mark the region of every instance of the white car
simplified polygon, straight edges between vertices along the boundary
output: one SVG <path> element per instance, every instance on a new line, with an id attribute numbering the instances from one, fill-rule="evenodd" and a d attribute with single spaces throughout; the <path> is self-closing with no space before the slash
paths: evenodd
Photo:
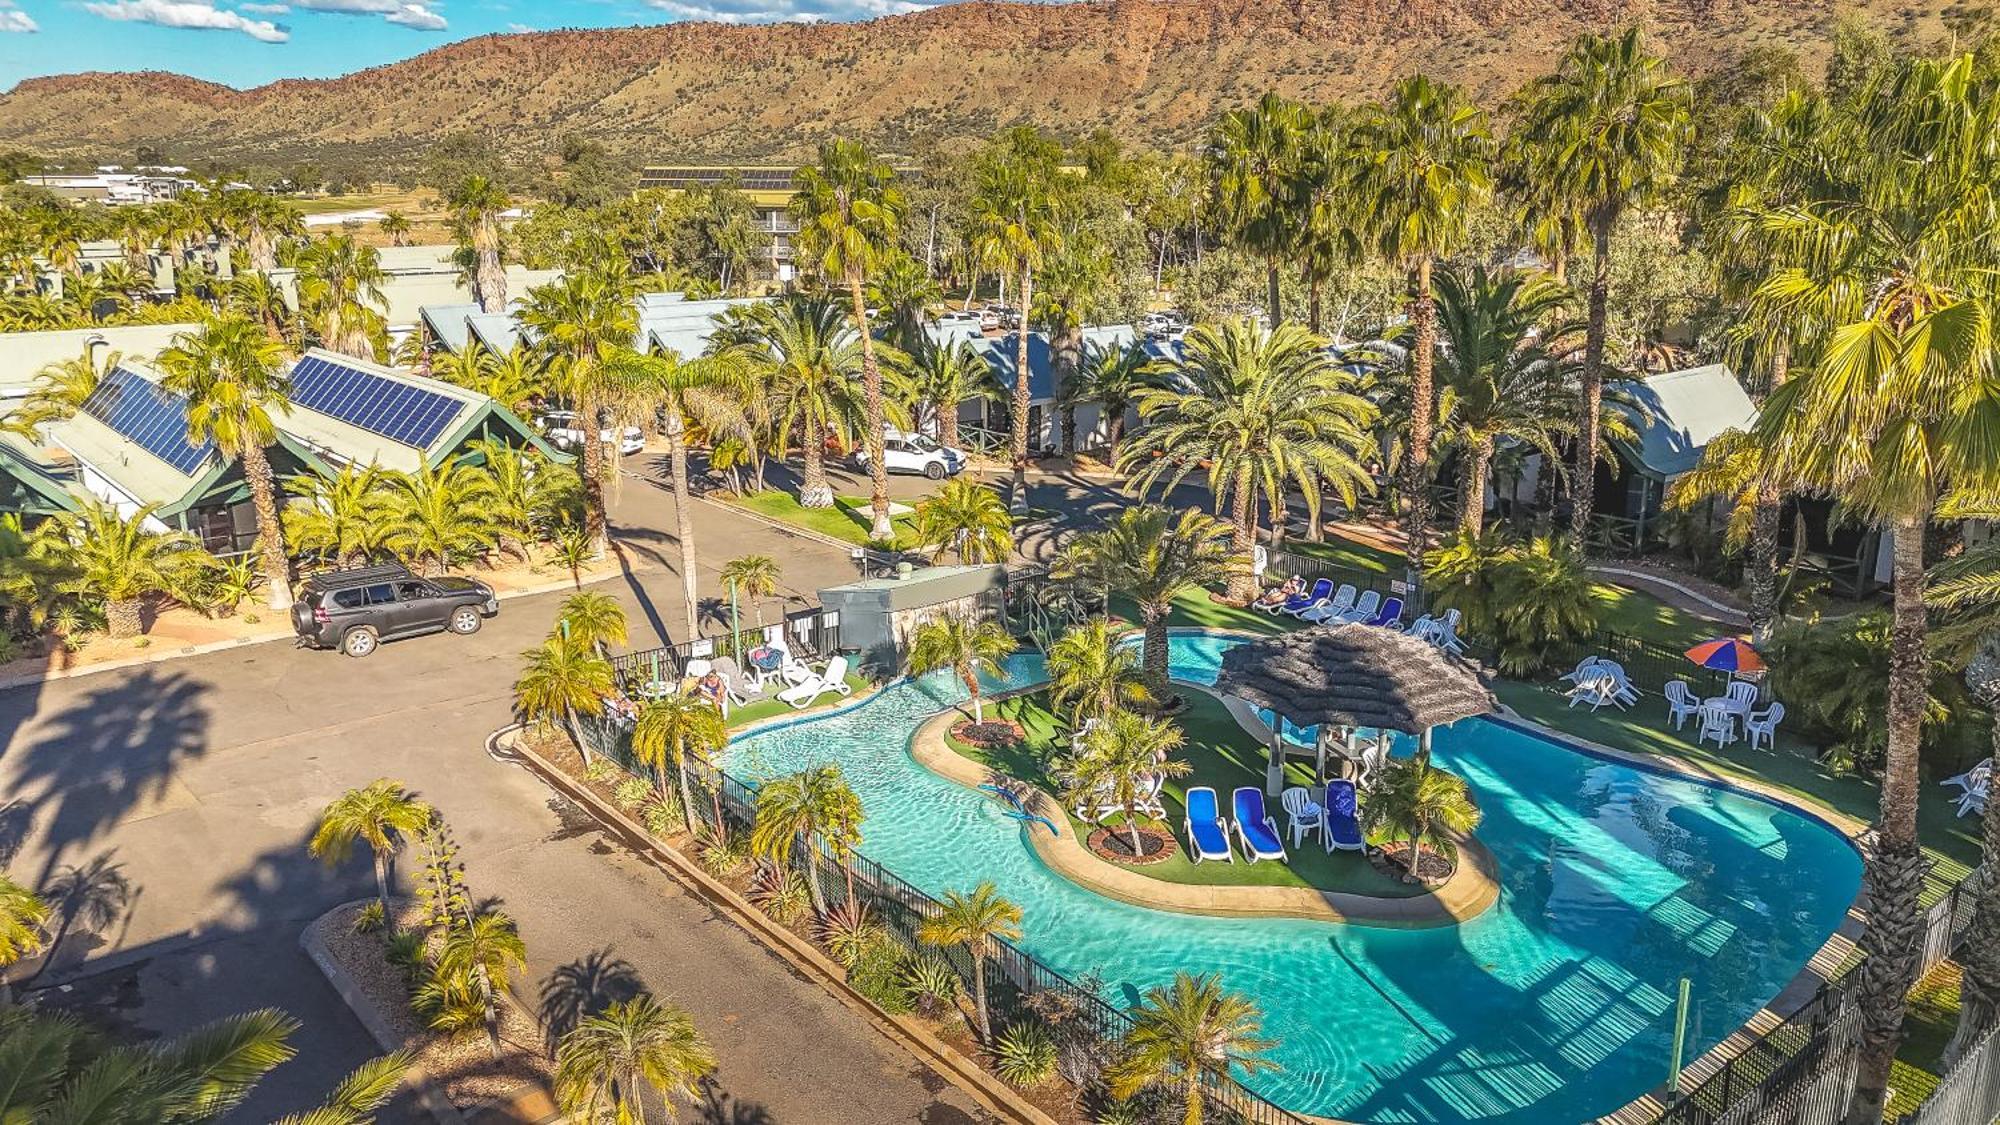
<path id="1" fill-rule="evenodd" d="M 546 435 L 557 448 L 565 452 L 581 445 L 584 436 L 575 413 L 568 411 L 552 411 L 541 416 L 540 424 Z M 632 455 L 644 450 L 644 433 L 638 426 L 627 426 L 615 431 L 610 428 L 600 429 L 599 440 L 606 444 L 616 441 L 621 455 Z"/>
<path id="2" fill-rule="evenodd" d="M 884 450 L 885 467 L 889 473 L 919 473 L 933 480 L 942 480 L 963 470 L 968 462 L 967 454 L 962 450 L 942 445 L 928 435 L 905 432 L 888 427 L 885 431 Z M 855 465 L 864 473 L 870 469 L 865 445 L 854 454 Z"/>
<path id="3" fill-rule="evenodd" d="M 980 313 L 968 311 L 947 311 L 938 315 L 935 322 L 940 330 L 962 329 L 975 333 L 982 331 Z"/>
<path id="4" fill-rule="evenodd" d="M 980 329 L 984 332 L 1000 331 L 1001 326 L 1000 311 L 996 308 L 987 308 L 978 313 Z"/>

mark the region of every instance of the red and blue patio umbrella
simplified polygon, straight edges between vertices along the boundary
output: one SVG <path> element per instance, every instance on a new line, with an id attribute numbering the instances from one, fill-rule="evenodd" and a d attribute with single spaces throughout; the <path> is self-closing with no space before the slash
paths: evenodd
<path id="1" fill-rule="evenodd" d="M 1686 657 L 1700 667 L 1737 673 L 1761 672 L 1765 667 L 1762 658 L 1748 642 L 1735 638 L 1718 638 L 1699 643 L 1685 652 Z"/>

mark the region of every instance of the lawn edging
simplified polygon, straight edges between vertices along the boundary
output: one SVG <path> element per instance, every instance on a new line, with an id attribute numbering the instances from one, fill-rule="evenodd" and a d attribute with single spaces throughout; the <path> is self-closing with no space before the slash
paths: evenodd
<path id="1" fill-rule="evenodd" d="M 535 752 L 519 736 L 518 726 L 496 731 L 488 740 L 488 753 L 494 756 L 512 755 L 558 793 L 582 806 L 605 828 L 634 850 L 661 863 L 675 879 L 702 897 L 803 976 L 812 980 L 841 1002 L 870 1020 L 880 1031 L 993 1113 L 1025 1125 L 1057 1125 L 1053 1118 L 1032 1105 L 973 1060 L 947 1044 L 915 1020 L 887 1012 L 847 984 L 847 972 L 809 942 L 774 921 L 731 888 L 709 875 L 700 865 L 660 841 L 624 813 Z"/>

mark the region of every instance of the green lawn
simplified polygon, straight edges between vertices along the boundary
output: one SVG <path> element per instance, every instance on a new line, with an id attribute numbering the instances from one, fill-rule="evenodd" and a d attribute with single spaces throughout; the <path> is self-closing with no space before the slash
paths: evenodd
<path id="1" fill-rule="evenodd" d="M 1421 888 L 1379 874 L 1357 852 L 1326 853 L 1320 844 L 1309 839 L 1299 848 L 1290 848 L 1284 812 L 1273 804 L 1269 809 L 1289 847 L 1290 863 L 1249 863 L 1191 862 L 1183 852 L 1162 863 L 1131 869 L 1163 881 L 1199 885 L 1306 886 L 1386 897 L 1408 897 L 1422 892 Z M 1183 795 L 1188 786 L 1213 786 L 1226 811 L 1231 792 L 1240 785 L 1263 786 L 1266 754 L 1212 696 L 1190 690 L 1188 708 L 1174 718 L 1188 738 L 1180 757 L 1192 764 L 1192 774 L 1166 782 L 1167 827 L 1185 848 Z M 984 765 L 1056 793 L 1044 767 L 1062 737 L 1066 739 L 1066 725 L 1049 711 L 1046 694 L 1038 692 L 998 702 L 989 709 L 1020 723 L 1029 735 L 1023 745 L 988 751 L 951 739 L 954 750 Z M 1298 784 L 1309 784 L 1309 771 L 1294 764 L 1294 778 Z M 1071 816 L 1071 825 L 1080 837 L 1088 835 L 1089 827 Z"/>
<path id="2" fill-rule="evenodd" d="M 1287 537 L 1284 547 L 1285 551 L 1298 556 L 1319 559 L 1341 566 L 1386 576 L 1391 573 L 1402 574 L 1406 561 L 1403 556 L 1343 537 L 1336 532 L 1323 542 L 1315 543 L 1295 537 Z"/>
<path id="3" fill-rule="evenodd" d="M 1938 1085 L 1941 1055 L 1956 1029 L 1960 1002 L 1960 969 L 1949 960 L 1932 969 L 1911 992 L 1904 1039 L 1898 1051 L 1890 1079 L 1893 1092 L 1885 1119 L 1892 1121 L 1915 1112 Z"/>
<path id="4" fill-rule="evenodd" d="M 755 700 L 731 711 L 725 726 L 731 729 L 741 728 L 776 716 L 807 714 L 811 711 L 800 711 L 774 697 L 783 688 L 774 682 L 767 698 Z M 850 701 L 870 688 L 869 682 L 851 671 L 844 679 L 855 695 L 840 697 L 829 694 L 821 696 L 815 706 L 823 708 Z"/>
<path id="5" fill-rule="evenodd" d="M 859 546 L 869 545 L 868 527 L 852 518 L 840 505 L 865 511 L 869 502 L 864 498 L 836 497 L 836 508 L 808 509 L 800 506 L 795 496 L 787 492 L 770 490 L 759 493 L 749 493 L 727 501 L 769 518 Z M 898 530 L 897 547 L 905 550 L 916 543 L 910 517 L 904 516 L 892 520 Z"/>

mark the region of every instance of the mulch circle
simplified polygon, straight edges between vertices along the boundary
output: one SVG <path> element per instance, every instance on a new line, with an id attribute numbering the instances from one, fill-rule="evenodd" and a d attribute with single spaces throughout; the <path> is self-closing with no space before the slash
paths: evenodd
<path id="1" fill-rule="evenodd" d="M 1143 853 L 1136 857 L 1131 852 L 1129 831 L 1122 827 L 1098 827 L 1088 836 L 1087 844 L 1091 851 L 1101 858 L 1124 865 L 1141 866 L 1156 864 L 1172 858 L 1178 851 L 1178 843 L 1171 833 L 1142 826 L 1139 831 Z"/>
<path id="2" fill-rule="evenodd" d="M 950 730 L 951 737 L 970 745 L 985 749 L 1010 748 L 1026 740 L 1026 732 L 1020 724 L 1012 720 L 990 719 L 978 723 L 968 720 L 962 720 L 954 724 Z"/>
<path id="3" fill-rule="evenodd" d="M 1407 861 L 1409 845 L 1406 841 L 1395 841 L 1368 849 L 1369 863 L 1380 873 L 1394 879 L 1405 880 L 1408 874 Z M 1417 884 L 1427 887 L 1439 887 L 1455 873 L 1456 864 L 1427 846 L 1422 850 L 1419 861 Z"/>

